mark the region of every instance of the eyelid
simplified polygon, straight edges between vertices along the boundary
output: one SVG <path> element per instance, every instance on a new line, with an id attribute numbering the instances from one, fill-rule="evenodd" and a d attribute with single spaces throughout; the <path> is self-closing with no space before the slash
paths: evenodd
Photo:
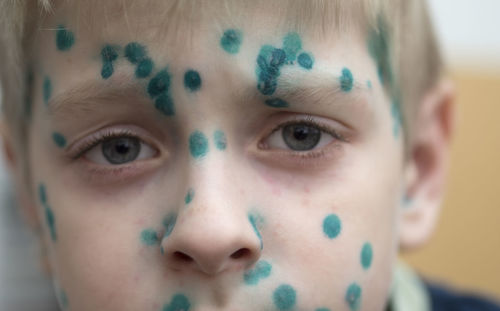
<path id="1" fill-rule="evenodd" d="M 139 139 L 141 142 L 145 143 L 158 152 L 160 152 L 160 148 L 157 147 L 158 145 L 152 137 L 139 127 L 131 125 L 117 125 L 119 126 L 108 127 L 91 134 L 78 142 L 71 145 L 68 151 L 68 155 L 72 160 L 76 160 L 84 156 L 86 152 L 90 151 L 90 150 L 106 140 L 111 138 L 122 137 L 130 137 Z"/>
<path id="2" fill-rule="evenodd" d="M 300 124 L 306 124 L 311 126 L 316 127 L 323 132 L 331 135 L 334 139 L 346 142 L 349 140 L 345 136 L 341 134 L 339 130 L 334 129 L 333 126 L 328 126 L 326 123 L 328 122 L 321 122 L 317 120 L 324 118 L 317 117 L 310 115 L 294 115 L 293 118 L 280 123 L 269 131 L 264 132 L 264 133 L 261 137 L 265 137 L 262 139 L 260 139 L 258 144 L 260 148 L 267 149 L 263 142 L 267 138 L 274 133 L 289 125 Z M 306 153 L 309 151 L 302 151 L 298 153 Z M 291 153 L 293 150 L 290 150 Z"/>

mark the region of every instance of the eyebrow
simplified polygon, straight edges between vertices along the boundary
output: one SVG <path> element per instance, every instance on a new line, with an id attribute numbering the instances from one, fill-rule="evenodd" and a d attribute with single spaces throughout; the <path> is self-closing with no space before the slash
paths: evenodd
<path id="1" fill-rule="evenodd" d="M 305 104 L 308 109 L 311 105 L 320 106 L 326 106 L 330 108 L 347 105 L 353 102 L 360 102 L 362 97 L 368 93 L 368 86 L 354 79 L 352 89 L 348 92 L 341 90 L 340 75 L 333 74 L 331 70 L 322 70 L 316 69 L 307 73 L 300 69 L 291 69 L 282 72 L 278 80 L 279 86 L 274 95 L 268 96 L 262 95 L 255 86 L 256 80 L 252 80 L 247 88 L 234 92 L 244 103 L 260 101 L 264 99 L 280 97 Z M 51 115 L 64 116 L 71 116 L 81 112 L 98 111 L 104 102 L 114 102 L 118 99 L 138 99 L 134 101 L 138 106 L 142 106 L 146 109 L 151 109 L 151 99 L 145 90 L 145 86 L 135 81 L 127 74 L 115 74 L 112 80 L 104 80 L 92 79 L 84 81 L 58 94 L 49 100 L 48 105 Z M 300 108 L 294 105 L 288 109 Z"/>
<path id="2" fill-rule="evenodd" d="M 297 71 L 302 71 L 300 68 L 296 70 L 291 70 L 283 73 L 278 80 L 279 82 L 279 88 L 276 95 L 285 94 L 294 98 L 313 99 L 320 100 L 326 97 L 332 102 L 339 98 L 353 97 L 355 98 L 364 94 L 368 93 L 368 89 L 364 83 L 361 83 L 357 80 L 353 80 L 351 90 L 347 91 L 342 90 L 341 86 L 340 75 L 335 75 L 329 70 L 317 70 L 306 73 L 297 73 Z"/>
<path id="3" fill-rule="evenodd" d="M 88 111 L 93 110 L 93 105 L 100 105 L 104 102 L 120 98 L 141 98 L 140 97 L 149 98 L 144 89 L 144 86 L 138 83 L 125 74 L 116 74 L 113 80 L 99 81 L 92 79 L 81 82 L 57 95 L 50 99 L 48 103 L 48 107 L 51 114 L 56 115 L 62 115 L 76 113 L 80 111 Z M 145 102 L 144 100 L 139 100 L 140 103 Z"/>

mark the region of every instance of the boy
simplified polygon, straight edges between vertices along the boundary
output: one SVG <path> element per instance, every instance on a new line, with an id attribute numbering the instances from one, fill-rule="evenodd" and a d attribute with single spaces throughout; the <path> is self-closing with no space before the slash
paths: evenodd
<path id="1" fill-rule="evenodd" d="M 407 270 L 396 268 L 396 252 L 419 245 L 430 235 L 442 196 L 453 115 L 453 89 L 442 76 L 442 65 L 423 1 L 386 1 L 144 1 L 113 0 L 104 1 L 3 2 L 2 80 L 4 92 L 4 143 L 21 207 L 34 227 L 39 229 L 62 310 L 386 310 L 430 309 L 430 302 L 421 283 Z M 419 302 L 404 299 L 400 289 L 409 287 Z"/>

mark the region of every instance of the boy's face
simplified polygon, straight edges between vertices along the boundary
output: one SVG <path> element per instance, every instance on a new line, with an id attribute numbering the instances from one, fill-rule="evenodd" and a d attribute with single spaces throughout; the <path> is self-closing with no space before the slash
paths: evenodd
<path id="1" fill-rule="evenodd" d="M 38 210 L 60 303 L 69 310 L 383 310 L 386 305 L 398 240 L 398 213 L 403 195 L 402 182 L 403 159 L 402 134 L 377 73 L 377 61 L 370 56 L 365 30 L 319 36 L 312 31 L 295 32 L 266 10 L 238 19 L 236 23 L 210 22 L 210 18 L 185 23 L 174 30 L 167 28 L 160 8 L 149 7 L 147 11 L 107 12 L 108 21 L 94 20 L 70 4 L 47 19 L 34 47 L 35 78 L 30 142 L 33 191 L 37 194 Z"/>

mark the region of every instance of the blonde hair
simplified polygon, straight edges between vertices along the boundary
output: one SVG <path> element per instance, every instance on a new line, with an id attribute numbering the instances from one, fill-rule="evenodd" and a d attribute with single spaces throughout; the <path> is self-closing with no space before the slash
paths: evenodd
<path id="1" fill-rule="evenodd" d="M 356 26 L 366 27 L 368 32 L 377 33 L 390 54 L 386 61 L 387 68 L 381 73 L 393 83 L 386 84 L 386 90 L 390 96 L 400 95 L 402 118 L 406 145 L 411 138 L 410 133 L 418 107 L 418 103 L 427 90 L 433 86 L 440 77 L 443 66 L 425 1 L 420 0 L 228 0 L 169 0 L 162 14 L 166 14 L 165 24 L 154 28 L 163 31 L 176 32 L 181 27 L 189 30 L 189 24 L 200 20 L 200 16 L 210 14 L 220 18 L 232 18 L 236 24 L 235 12 L 247 15 L 254 8 L 263 7 L 283 18 L 280 19 L 299 31 L 312 25 L 317 28 L 314 33 L 324 35 L 336 31 L 342 32 Z M 2 106 L 5 121 L 11 130 L 16 141 L 26 142 L 29 124 L 26 115 L 24 102 L 30 98 L 30 79 L 26 77 L 30 59 L 30 45 L 44 18 L 62 3 L 70 2 L 75 0 L 56 1 L 46 0 L 31 1 L 27 0 L 0 0 L 0 58 L 4 64 L 0 67 L 0 75 L 3 99 Z M 87 0 L 78 3 L 79 12 L 92 19 L 127 18 L 127 11 L 136 6 L 144 7 L 149 4 L 154 5 L 154 0 L 147 4 L 143 1 L 122 0 L 114 2 Z M 154 9 L 151 14 L 158 14 Z"/>

